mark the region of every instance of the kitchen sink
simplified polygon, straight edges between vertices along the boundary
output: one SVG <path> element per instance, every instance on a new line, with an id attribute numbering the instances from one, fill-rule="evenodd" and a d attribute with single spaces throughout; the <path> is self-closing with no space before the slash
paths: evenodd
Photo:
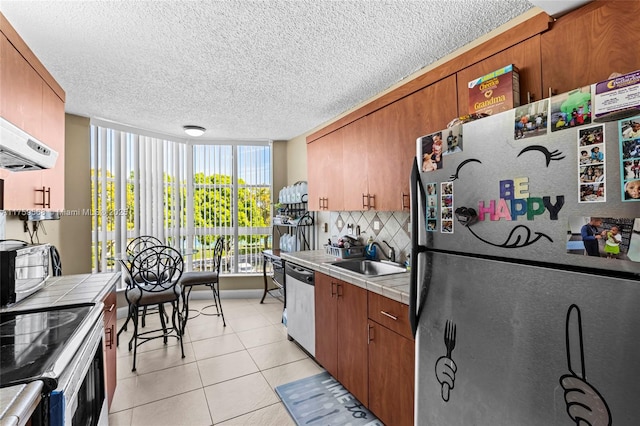
<path id="1" fill-rule="evenodd" d="M 345 260 L 331 263 L 331 265 L 367 276 L 381 276 L 406 272 L 406 268 L 400 266 L 396 264 L 389 262 L 378 261 L 358 259 L 354 259 L 352 260 Z"/>

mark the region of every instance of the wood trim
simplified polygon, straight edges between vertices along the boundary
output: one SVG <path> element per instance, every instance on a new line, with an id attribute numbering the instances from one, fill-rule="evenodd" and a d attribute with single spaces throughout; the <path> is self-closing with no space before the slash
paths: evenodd
<path id="1" fill-rule="evenodd" d="M 65 102 L 65 92 L 36 56 L 1 12 L 0 13 L 0 30 L 8 40 L 14 47 L 25 59 L 44 81 L 63 102 Z"/>
<path id="2" fill-rule="evenodd" d="M 552 18 L 544 12 L 540 13 L 473 48 L 432 69 L 384 95 L 374 100 L 306 137 L 306 142 L 310 143 L 350 123 L 430 85 L 482 60 L 549 29 Z"/>

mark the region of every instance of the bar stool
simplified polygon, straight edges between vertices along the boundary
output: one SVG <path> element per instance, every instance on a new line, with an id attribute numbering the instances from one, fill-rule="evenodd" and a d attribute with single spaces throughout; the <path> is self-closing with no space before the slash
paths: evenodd
<path id="1" fill-rule="evenodd" d="M 183 322 L 182 329 L 185 330 L 187 322 L 189 318 L 189 299 L 193 286 L 202 285 L 209 286 L 212 290 L 214 303 L 199 310 L 192 318 L 196 317 L 200 314 L 210 316 L 221 316 L 223 320 L 223 326 L 227 327 L 223 312 L 219 290 L 219 277 L 222 253 L 224 243 L 224 239 L 221 235 L 217 240 L 214 249 L 214 266 L 212 271 L 199 271 L 185 272 L 182 276 L 180 283 L 183 289 Z M 211 307 L 215 307 L 215 313 L 205 313 L 204 310 Z"/>
<path id="2" fill-rule="evenodd" d="M 162 241 L 155 237 L 147 235 L 144 235 L 133 238 L 127 245 L 126 250 L 126 258 L 118 259 L 126 271 L 129 270 L 133 259 L 141 252 L 151 247 L 164 245 Z M 117 345 L 119 345 L 119 336 L 123 331 L 127 331 L 127 327 L 130 320 L 132 321 L 134 313 L 131 311 L 132 307 L 130 304 L 126 321 L 117 333 Z M 146 320 L 147 306 L 143 306 L 142 325 L 143 329 L 146 325 Z M 129 287 L 132 283 L 130 282 L 131 278 L 130 273 L 125 276 L 125 284 Z"/>
<path id="3" fill-rule="evenodd" d="M 129 351 L 134 350 L 132 371 L 136 372 L 137 347 L 151 339 L 161 338 L 166 345 L 169 336 L 177 338 L 180 344 L 182 358 L 185 358 L 183 343 L 182 339 L 183 333 L 181 326 L 183 322 L 179 308 L 179 303 L 182 293 L 179 283 L 183 272 L 184 262 L 180 252 L 168 246 L 153 246 L 143 250 L 134 257 L 127 272 L 131 276 L 125 291 L 125 296 L 130 306 L 129 312 L 131 313 L 134 326 L 133 336 L 129 342 Z M 158 306 L 160 313 L 161 328 L 142 332 L 138 326 L 141 307 Z M 165 321 L 165 303 L 170 303 L 173 309 L 170 328 Z"/>

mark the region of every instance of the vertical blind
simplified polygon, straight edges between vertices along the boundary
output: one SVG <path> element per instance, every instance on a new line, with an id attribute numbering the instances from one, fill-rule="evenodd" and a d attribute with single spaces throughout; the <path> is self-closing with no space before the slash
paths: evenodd
<path id="1" fill-rule="evenodd" d="M 152 235 L 183 252 L 187 270 L 208 270 L 212 268 L 213 248 L 218 237 L 224 237 L 224 246 L 221 273 L 248 273 L 261 271 L 262 261 L 261 251 L 270 244 L 271 228 L 272 147 L 270 142 L 210 142 L 197 144 L 141 135 L 128 131 L 92 125 L 91 133 L 92 225 L 93 272 L 118 270 L 120 266 L 116 258 L 125 253 L 127 244 L 132 238 L 142 235 Z"/>

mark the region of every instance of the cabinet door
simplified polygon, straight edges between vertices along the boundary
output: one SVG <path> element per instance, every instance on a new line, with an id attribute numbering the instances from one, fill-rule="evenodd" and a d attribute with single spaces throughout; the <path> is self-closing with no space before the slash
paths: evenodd
<path id="1" fill-rule="evenodd" d="M 367 177 L 378 172 L 374 169 L 370 169 L 371 162 L 369 159 L 373 156 L 377 156 L 379 147 L 376 144 L 373 135 L 375 131 L 371 126 L 371 121 L 368 115 L 338 130 L 342 134 L 343 142 L 343 166 L 344 210 L 349 211 L 360 211 L 369 209 L 363 204 L 363 194 L 369 194 L 370 190 Z"/>
<path id="2" fill-rule="evenodd" d="M 311 211 L 325 210 L 338 211 L 343 209 L 343 142 L 341 128 L 307 145 L 308 191 L 308 206 Z M 327 200 L 321 202 L 321 198 Z"/>
<path id="3" fill-rule="evenodd" d="M 401 426 L 406 425 L 413 425 L 414 403 L 414 383 L 415 361 L 414 342 L 372 321 L 368 322 L 370 339 L 368 347 L 369 365 L 369 402 L 368 407 L 384 424 Z"/>
<path id="4" fill-rule="evenodd" d="M 337 320 L 337 305 L 336 301 L 337 289 L 337 280 L 327 275 L 315 272 L 315 329 L 316 333 L 315 352 L 315 358 L 332 376 L 339 379 L 338 372 L 338 350 L 337 329 L 338 325 Z"/>
<path id="5" fill-rule="evenodd" d="M 450 76 L 391 104 L 371 114 L 372 140 L 371 144 L 377 148 L 369 156 L 369 191 L 376 196 L 375 209 L 381 211 L 397 211 L 409 209 L 409 185 L 411 169 L 416 153 L 416 139 L 426 134 L 445 129 L 448 122 L 457 116 L 456 76 Z"/>
<path id="6" fill-rule="evenodd" d="M 38 138 L 42 129 L 42 109 L 43 83 L 39 76 L 8 40 L 5 36 L 0 34 L 0 53 L 2 57 L 0 64 L 0 115 L 7 120 Z M 38 200 L 35 189 L 41 188 L 42 178 L 41 171 L 16 172 L 0 169 L 0 178 L 5 180 L 4 185 L 4 209 L 9 210 L 34 209 Z"/>
<path id="7" fill-rule="evenodd" d="M 337 379 L 363 404 L 368 405 L 368 377 L 367 328 L 367 290 L 339 280 L 338 285 L 338 313 L 337 317 L 338 353 L 338 374 Z"/>
<path id="8" fill-rule="evenodd" d="M 13 46 L 3 34 L 0 38 L 2 53 L 2 60 L 0 64 L 0 94 L 0 115 L 17 126 L 38 139 L 42 139 L 43 82 L 40 76 Z"/>
<path id="9" fill-rule="evenodd" d="M 640 41 L 640 33 L 637 16 L 640 12 L 640 1 L 628 2 L 594 2 L 582 8 L 561 17 L 554 23 L 551 31 L 541 34 L 542 68 L 542 81 L 545 92 L 550 88 L 556 93 L 562 93 L 607 79 L 611 73 L 616 72 L 624 74 L 640 69 L 640 55 L 637 51 Z"/>
<path id="10" fill-rule="evenodd" d="M 104 350 L 104 364 L 105 384 L 106 388 L 108 404 L 110 408 L 117 382 L 117 369 L 116 365 L 117 355 L 115 340 L 117 331 L 116 326 L 117 317 L 116 312 L 116 293 L 115 288 L 104 298 L 104 317 L 105 327 Z"/>
<path id="11" fill-rule="evenodd" d="M 483 76 L 507 65 L 514 64 L 519 70 L 520 92 L 520 102 L 522 106 L 528 102 L 527 93 L 529 93 L 532 101 L 539 100 L 549 96 L 542 92 L 541 68 L 540 36 L 537 35 L 526 40 L 458 72 L 457 76 L 458 98 L 458 114 L 461 116 L 469 113 L 469 103 L 468 82 Z M 556 60 L 564 61 L 564 58 Z M 584 50 L 580 49 L 584 55 Z"/>
<path id="12" fill-rule="evenodd" d="M 44 85 L 43 98 L 43 131 L 42 141 L 59 153 L 54 168 L 42 171 L 42 185 L 49 190 L 50 209 L 57 210 L 63 210 L 64 206 L 65 142 L 65 118 L 64 103 L 49 86 Z"/>

